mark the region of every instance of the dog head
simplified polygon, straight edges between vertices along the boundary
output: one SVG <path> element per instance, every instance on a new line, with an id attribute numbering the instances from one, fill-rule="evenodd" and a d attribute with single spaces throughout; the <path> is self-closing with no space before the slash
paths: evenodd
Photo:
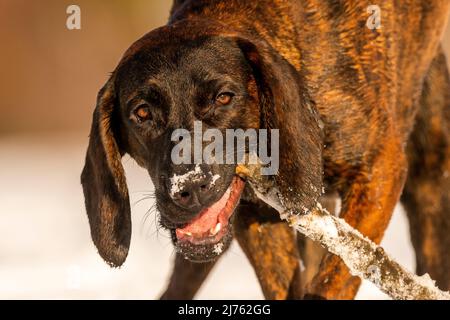
<path id="1" fill-rule="evenodd" d="M 108 81 L 99 93 L 93 119 L 85 167 L 82 174 L 82 182 L 93 241 L 104 259 L 113 266 L 119 266 L 126 260 L 131 236 L 130 203 L 121 158 L 126 152 L 147 170 L 155 186 L 156 202 L 162 226 L 170 230 L 174 244 L 185 257 L 193 261 L 206 261 L 216 258 L 230 244 L 233 213 L 239 201 L 245 182 L 235 175 L 235 164 L 175 164 L 171 156 L 174 148 L 180 142 L 173 138 L 174 129 L 183 129 L 194 136 L 195 123 L 202 122 L 202 130 L 214 128 L 222 132 L 226 129 L 273 128 L 280 130 L 279 171 L 275 178 L 282 194 L 308 208 L 312 208 L 320 194 L 322 182 L 321 139 L 317 113 L 308 97 L 301 78 L 295 69 L 265 42 L 227 31 L 223 26 L 201 21 L 181 21 L 175 24 L 152 31 L 130 47 Z"/>

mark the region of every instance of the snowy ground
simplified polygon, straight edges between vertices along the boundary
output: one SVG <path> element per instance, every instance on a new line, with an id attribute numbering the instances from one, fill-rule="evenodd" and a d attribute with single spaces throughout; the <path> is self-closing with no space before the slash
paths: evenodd
<path id="1" fill-rule="evenodd" d="M 131 197 L 134 230 L 128 260 L 121 269 L 111 269 L 100 259 L 90 239 L 88 223 L 85 213 L 79 177 L 84 161 L 84 156 L 87 140 L 83 134 L 15 136 L 0 137 L 0 299 L 18 299 L 22 298 L 41 299 L 153 299 L 159 296 L 168 278 L 173 251 L 169 238 L 163 231 L 156 233 L 154 215 L 144 219 L 152 200 L 144 201 L 134 204 L 153 188 L 146 173 L 129 158 L 124 159 Z M 262 295 L 253 271 L 239 247 L 235 243 L 218 264 L 199 293 L 198 299 L 261 299 Z M 414 264 L 413 252 L 410 244 L 407 221 L 402 210 L 397 208 L 383 244 L 386 250 L 403 265 L 411 270 Z M 358 295 L 358 299 L 386 299 L 385 295 L 369 283 L 364 283 Z"/>

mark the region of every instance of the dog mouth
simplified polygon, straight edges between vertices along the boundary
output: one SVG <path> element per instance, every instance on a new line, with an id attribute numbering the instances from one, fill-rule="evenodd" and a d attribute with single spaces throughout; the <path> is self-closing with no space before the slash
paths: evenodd
<path id="1" fill-rule="evenodd" d="M 210 206 L 204 209 L 191 221 L 186 225 L 181 228 L 177 228 L 172 231 L 177 251 L 181 252 L 188 259 L 194 261 L 209 261 L 221 254 L 231 242 L 231 219 L 235 209 L 239 201 L 245 185 L 245 183 L 240 177 L 235 176 L 227 189 L 220 199 Z"/>

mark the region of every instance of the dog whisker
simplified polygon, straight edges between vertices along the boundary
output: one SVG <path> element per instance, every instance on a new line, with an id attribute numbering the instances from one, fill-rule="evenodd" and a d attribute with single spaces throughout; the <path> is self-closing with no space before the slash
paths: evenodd
<path id="1" fill-rule="evenodd" d="M 138 204 L 142 202 L 143 201 L 147 200 L 151 200 L 155 199 L 149 196 L 144 196 L 144 197 L 134 202 L 132 205 L 134 207 Z"/>
<path id="2" fill-rule="evenodd" d="M 148 235 L 148 231 L 143 231 L 145 230 L 144 227 L 146 226 L 148 219 L 152 214 L 156 217 L 157 216 L 156 213 L 157 210 L 156 205 L 157 204 L 153 203 L 143 216 L 141 220 L 141 227 L 140 232 L 144 234 L 146 236 Z M 148 230 L 151 230 L 151 226 L 152 226 L 151 224 L 148 228 Z"/>
<path id="3" fill-rule="evenodd" d="M 135 194 L 141 193 L 145 195 L 149 194 L 150 195 L 154 195 L 155 193 L 155 191 L 153 190 L 137 190 L 131 193 L 132 194 L 134 195 Z"/>

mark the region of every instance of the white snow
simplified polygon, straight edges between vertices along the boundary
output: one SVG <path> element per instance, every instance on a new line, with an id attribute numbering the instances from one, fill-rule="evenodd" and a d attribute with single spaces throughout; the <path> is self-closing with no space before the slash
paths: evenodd
<path id="1" fill-rule="evenodd" d="M 318 229 L 323 230 L 326 235 L 331 238 L 337 238 L 339 234 L 335 224 L 331 216 L 322 216 L 312 221 L 313 226 Z"/>
<path id="2" fill-rule="evenodd" d="M 181 175 L 174 174 L 170 179 L 171 184 L 171 188 L 170 192 L 172 196 L 181 191 L 184 185 L 187 181 L 197 181 L 205 176 L 204 172 L 201 169 L 200 165 L 196 163 L 196 165 L 193 170 L 192 170 Z M 221 177 L 217 174 L 212 176 L 211 184 L 214 185 L 216 181 Z M 207 174 L 212 175 L 211 171 L 210 170 Z"/>
<path id="3" fill-rule="evenodd" d="M 217 174 L 213 176 L 211 182 L 212 185 L 215 185 L 215 183 L 220 177 L 221 176 Z"/>
<path id="4" fill-rule="evenodd" d="M 222 253 L 223 249 L 223 243 L 217 243 L 214 247 L 214 253 L 217 253 L 215 254 L 220 255 Z"/>
<path id="5" fill-rule="evenodd" d="M 202 177 L 203 173 L 201 169 L 199 164 L 196 164 L 194 170 L 192 170 L 184 174 L 180 175 L 175 174 L 170 178 L 171 186 L 171 195 L 175 195 L 176 193 L 180 192 L 183 186 L 186 182 L 187 181 L 194 181 Z"/>
<path id="6" fill-rule="evenodd" d="M 310 211 L 306 207 L 302 205 L 301 208 L 302 214 L 308 214 Z"/>

